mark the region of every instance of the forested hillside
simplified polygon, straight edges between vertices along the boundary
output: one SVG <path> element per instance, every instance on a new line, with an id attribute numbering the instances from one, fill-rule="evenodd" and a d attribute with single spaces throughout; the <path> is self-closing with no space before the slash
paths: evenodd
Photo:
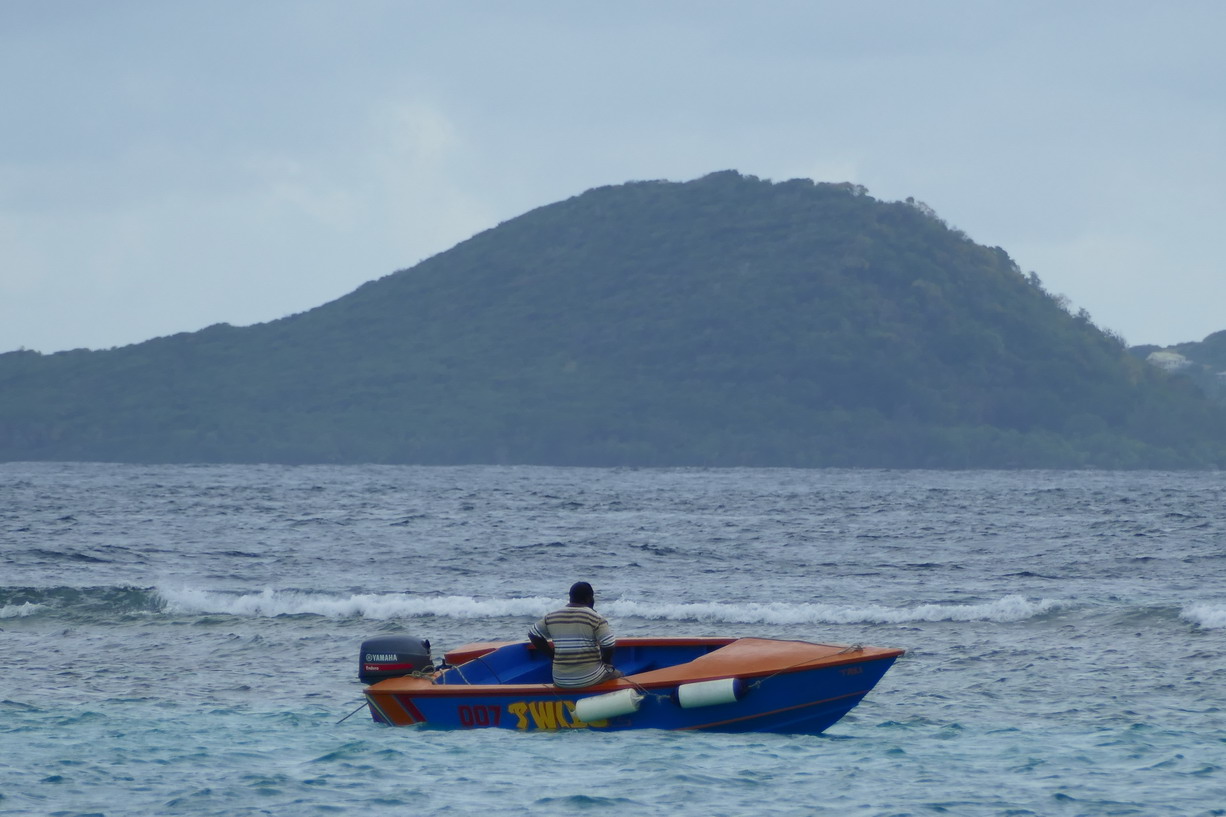
<path id="1" fill-rule="evenodd" d="M 1168 347 L 1152 345 L 1134 347 L 1129 351 L 1136 356 L 1161 367 L 1176 377 L 1185 378 L 1218 404 L 1226 404 L 1226 331 L 1219 331 L 1198 342 L 1187 342 Z"/>
<path id="2" fill-rule="evenodd" d="M 859 187 L 796 180 L 776 184 L 724 171 L 688 183 L 642 182 L 602 188 L 535 210 L 315 310 L 245 329 L 222 325 L 113 350 L 0 354 L 0 458 L 160 462 L 324 462 L 951 467 L 1200 467 L 1226 464 L 1226 415 L 1196 390 L 1128 353 L 1120 339 L 1097 330 L 1085 313 L 1071 314 L 998 248 L 980 247 L 920 204 L 877 201 Z"/>

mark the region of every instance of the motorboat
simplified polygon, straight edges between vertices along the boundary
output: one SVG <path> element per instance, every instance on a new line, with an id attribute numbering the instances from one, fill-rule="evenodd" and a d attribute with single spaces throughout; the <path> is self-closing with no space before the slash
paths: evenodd
<path id="1" fill-rule="evenodd" d="M 469 644 L 446 652 L 442 662 L 434 663 L 427 640 L 400 636 L 387 636 L 362 643 L 358 675 L 369 684 L 364 691 L 373 719 L 380 724 L 458 729 L 499 728 L 523 731 L 578 729 L 607 731 L 644 728 L 735 732 L 822 733 L 859 703 L 905 650 L 901 649 L 747 637 L 631 637 L 618 639 L 613 662 L 624 676 L 584 688 L 562 688 L 552 684 L 551 659 L 528 642 L 486 642 Z"/>

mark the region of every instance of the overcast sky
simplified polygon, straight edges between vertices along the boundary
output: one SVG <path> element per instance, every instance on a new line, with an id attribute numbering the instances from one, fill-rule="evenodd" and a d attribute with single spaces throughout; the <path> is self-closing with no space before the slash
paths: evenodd
<path id="1" fill-rule="evenodd" d="M 878 200 L 917 198 L 980 244 L 1002 246 L 1022 267 L 1131 344 L 1196 341 L 1226 325 L 1226 2 L 931 2 L 573 2 L 382 2 L 378 0 L 212 0 L 208 2 L 0 0 L 0 351 L 113 347 L 224 322 L 243 326 L 310 309 L 533 208 L 603 185 L 646 179 L 686 180 L 727 168 L 777 181 L 798 177 L 863 184 Z"/>

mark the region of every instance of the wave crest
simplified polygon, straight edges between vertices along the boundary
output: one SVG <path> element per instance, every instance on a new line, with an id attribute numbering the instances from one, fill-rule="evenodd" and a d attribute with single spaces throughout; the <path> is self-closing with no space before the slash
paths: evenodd
<path id="1" fill-rule="evenodd" d="M 20 618 L 34 615 L 42 611 L 45 607 L 45 605 L 29 602 L 24 602 L 20 604 L 12 604 L 0 606 L 0 619 L 15 618 Z"/>
<path id="2" fill-rule="evenodd" d="M 923 604 L 912 607 L 894 608 L 877 605 L 849 606 L 808 603 L 731 603 L 660 604 L 620 601 L 607 606 L 621 615 L 651 619 L 707 621 L 754 624 L 900 624 L 913 622 L 970 621 L 1015 622 L 1041 615 L 1059 606 L 1058 602 L 1050 600 L 1030 601 L 1015 594 L 995 601 L 976 604 Z"/>
<path id="3" fill-rule="evenodd" d="M 1219 604 L 1197 603 L 1184 608 L 1180 614 L 1180 618 L 1190 622 L 1203 629 L 1226 629 L 1226 604 Z"/>
<path id="4" fill-rule="evenodd" d="M 415 596 L 400 594 L 358 594 L 342 596 L 269 589 L 256 593 L 231 593 L 184 588 L 174 589 L 161 588 L 156 591 L 165 604 L 165 612 L 184 614 L 218 614 L 265 617 L 284 615 L 318 615 L 330 617 L 358 617 L 378 620 L 430 616 L 464 619 L 538 616 L 558 605 L 556 598 L 537 597 L 484 599 L 465 596 Z M 892 608 L 879 605 L 847 606 L 805 603 L 663 603 L 615 600 L 601 604 L 601 611 L 613 617 L 669 621 L 694 621 L 739 624 L 848 624 L 959 621 L 989 621 L 1003 623 L 1029 619 L 1059 606 L 1052 600 L 1031 601 L 1015 594 L 990 602 L 975 604 L 923 604 L 912 607 Z"/>
<path id="5" fill-rule="evenodd" d="M 402 594 L 358 594 L 339 596 L 288 590 L 265 589 L 259 593 L 240 594 L 184 588 L 158 588 L 157 593 L 164 602 L 166 612 L 184 614 L 219 614 L 262 617 L 285 615 L 317 615 L 329 617 L 355 617 L 381 620 L 399 618 L 433 616 L 467 619 L 515 616 L 538 616 L 556 603 L 547 598 L 481 599 L 465 596 L 410 596 Z"/>
<path id="6" fill-rule="evenodd" d="M 52 616 L 81 620 L 110 619 L 117 615 L 226 615 L 244 617 L 270 617 L 299 615 L 380 620 L 427 617 L 475 620 L 502 618 L 535 618 L 559 605 L 554 597 L 487 598 L 459 595 L 413 595 L 401 593 L 361 593 L 349 594 L 266 588 L 260 591 L 221 591 L 178 586 L 150 588 L 120 587 L 68 588 L 9 588 L 0 590 L 0 619 Z M 1034 601 L 1016 594 L 995 600 L 973 604 L 927 603 L 898 607 L 873 604 L 846 604 L 767 602 L 664 602 L 618 599 L 602 602 L 599 611 L 613 618 L 661 621 L 781 625 L 899 624 L 923 622 L 1018 622 L 1044 614 L 1062 604 L 1048 599 Z M 1226 606 L 1198 605 L 1185 609 L 1183 617 L 1207 628 L 1226 627 Z"/>

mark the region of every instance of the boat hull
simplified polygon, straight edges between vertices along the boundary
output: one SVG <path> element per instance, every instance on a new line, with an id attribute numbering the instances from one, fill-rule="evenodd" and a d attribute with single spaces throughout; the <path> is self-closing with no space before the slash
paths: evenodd
<path id="1" fill-rule="evenodd" d="M 439 728 L 501 728 L 521 731 L 654 729 L 750 732 L 820 733 L 843 717 L 877 684 L 902 650 L 755 639 L 624 639 L 618 644 L 619 664 L 629 670 L 627 677 L 584 689 L 561 689 L 549 683 L 481 683 L 488 680 L 505 681 L 509 676 L 533 677 L 522 669 L 526 664 L 538 676 L 549 663 L 526 644 L 476 645 L 448 654 L 449 660 L 469 659 L 452 670 L 430 677 L 391 679 L 367 688 L 366 694 L 374 721 L 392 725 L 420 724 Z M 683 703 L 680 686 L 735 678 L 739 693 L 697 706 Z M 592 703 L 580 705 L 581 701 L 622 692 L 617 702 L 635 699 L 635 708 L 586 721 L 583 714 Z M 671 665 L 668 661 L 693 653 L 695 658 Z"/>

